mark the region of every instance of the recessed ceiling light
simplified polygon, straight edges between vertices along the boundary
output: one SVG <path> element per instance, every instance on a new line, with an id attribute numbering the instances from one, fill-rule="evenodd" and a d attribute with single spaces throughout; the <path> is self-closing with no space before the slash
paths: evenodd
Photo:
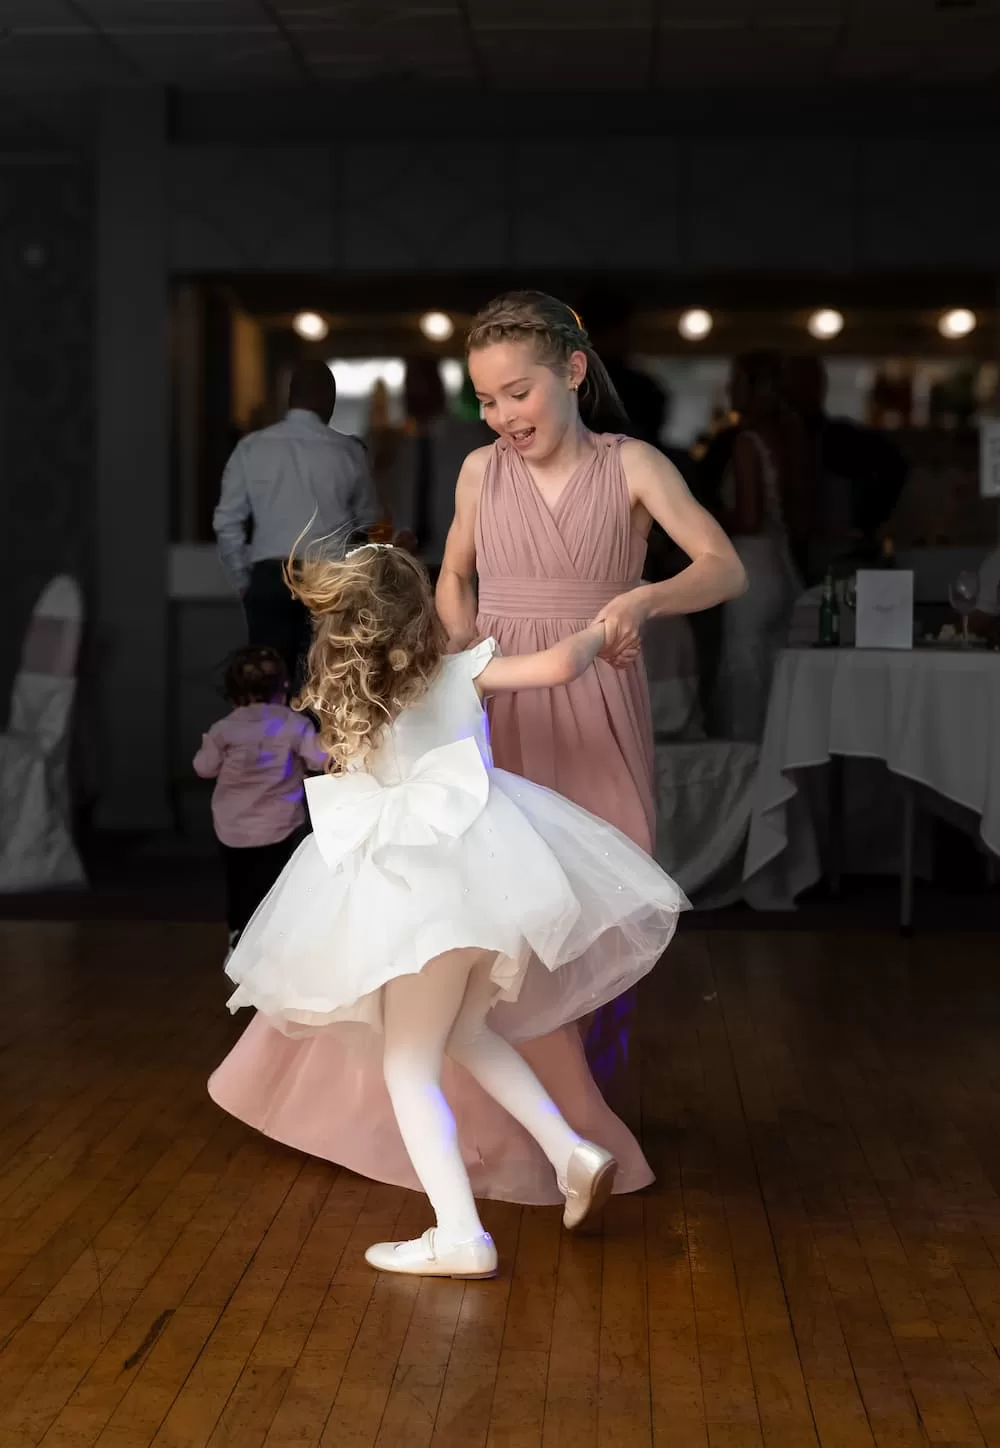
<path id="1" fill-rule="evenodd" d="M 452 319 L 446 313 L 439 311 L 432 311 L 423 315 L 420 320 L 420 328 L 425 337 L 429 340 L 437 342 L 446 342 L 453 336 L 455 328 Z"/>
<path id="2" fill-rule="evenodd" d="M 694 308 L 683 313 L 678 324 L 678 329 L 682 337 L 689 341 L 699 341 L 704 339 L 711 333 L 714 323 L 711 313 L 704 309 Z"/>
<path id="3" fill-rule="evenodd" d="M 305 340 L 314 341 L 323 341 L 329 333 L 329 323 L 319 314 L 312 311 L 304 311 L 297 314 L 293 319 L 293 327 L 297 334 Z"/>
<path id="4" fill-rule="evenodd" d="M 975 313 L 965 308 L 955 308 L 947 311 L 941 316 L 938 325 L 939 332 L 945 338 L 951 340 L 961 339 L 970 335 L 975 329 L 977 325 L 977 319 Z"/>
<path id="5" fill-rule="evenodd" d="M 827 308 L 818 310 L 811 315 L 807 324 L 808 330 L 815 339 L 823 341 L 831 340 L 840 334 L 844 326 L 844 319 L 841 313 L 834 309 Z"/>

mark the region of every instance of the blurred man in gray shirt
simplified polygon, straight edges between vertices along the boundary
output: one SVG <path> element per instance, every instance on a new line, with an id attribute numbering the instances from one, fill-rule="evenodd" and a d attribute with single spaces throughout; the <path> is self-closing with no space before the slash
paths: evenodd
<path id="1" fill-rule="evenodd" d="M 336 384 L 328 367 L 318 360 L 300 364 L 290 381 L 288 414 L 281 422 L 241 439 L 227 463 L 213 523 L 220 555 L 244 599 L 250 645 L 273 646 L 284 658 L 291 683 L 297 683 L 298 668 L 309 643 L 309 617 L 301 604 L 291 596 L 282 578 L 281 567 L 300 537 L 300 549 L 310 540 L 325 539 L 324 549 L 341 554 L 354 536 L 364 534 L 378 519 L 380 511 L 364 445 L 357 439 L 334 431 L 330 426 L 336 400 Z"/>

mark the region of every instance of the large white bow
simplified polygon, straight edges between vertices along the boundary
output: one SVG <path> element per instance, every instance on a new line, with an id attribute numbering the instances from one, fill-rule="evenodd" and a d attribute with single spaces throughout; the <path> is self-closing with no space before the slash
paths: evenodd
<path id="1" fill-rule="evenodd" d="M 369 853 L 387 846 L 410 847 L 432 845 L 443 835 L 456 838 L 463 834 L 485 808 L 489 795 L 489 777 L 475 740 L 465 739 L 428 752 L 405 779 L 394 785 L 383 785 L 373 776 L 363 772 L 319 776 L 306 780 L 305 787 L 315 841 L 325 863 L 331 868 L 339 866 L 347 855 L 364 846 Z"/>

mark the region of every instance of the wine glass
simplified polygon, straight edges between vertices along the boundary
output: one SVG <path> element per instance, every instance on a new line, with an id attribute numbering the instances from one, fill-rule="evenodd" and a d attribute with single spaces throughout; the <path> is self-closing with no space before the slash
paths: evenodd
<path id="1" fill-rule="evenodd" d="M 976 609 L 979 599 L 979 578 L 977 573 L 965 570 L 958 574 L 949 589 L 949 598 L 952 608 L 962 621 L 962 645 L 967 648 L 970 642 L 969 629 L 969 617 Z"/>
<path id="2" fill-rule="evenodd" d="M 843 584 L 843 602 L 846 608 L 853 613 L 856 609 L 857 601 L 857 577 L 854 572 L 845 578 Z"/>

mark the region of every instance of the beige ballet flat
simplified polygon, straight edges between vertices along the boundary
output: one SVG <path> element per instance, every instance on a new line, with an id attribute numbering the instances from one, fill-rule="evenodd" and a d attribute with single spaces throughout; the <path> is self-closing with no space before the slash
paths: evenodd
<path id="1" fill-rule="evenodd" d="M 398 1242 L 383 1242 L 375 1244 L 366 1251 L 365 1260 L 377 1270 L 399 1274 L 470 1279 L 493 1278 L 497 1273 L 498 1255 L 493 1241 L 488 1233 L 469 1241 L 449 1246 L 438 1246 L 436 1228 L 431 1228 L 418 1239 Z"/>
<path id="2" fill-rule="evenodd" d="M 566 1199 L 563 1222 L 568 1231 L 577 1229 L 600 1211 L 611 1196 L 618 1167 L 616 1159 L 609 1153 L 595 1144 L 584 1141 L 575 1148 L 568 1165 L 565 1184 L 559 1183 Z"/>

